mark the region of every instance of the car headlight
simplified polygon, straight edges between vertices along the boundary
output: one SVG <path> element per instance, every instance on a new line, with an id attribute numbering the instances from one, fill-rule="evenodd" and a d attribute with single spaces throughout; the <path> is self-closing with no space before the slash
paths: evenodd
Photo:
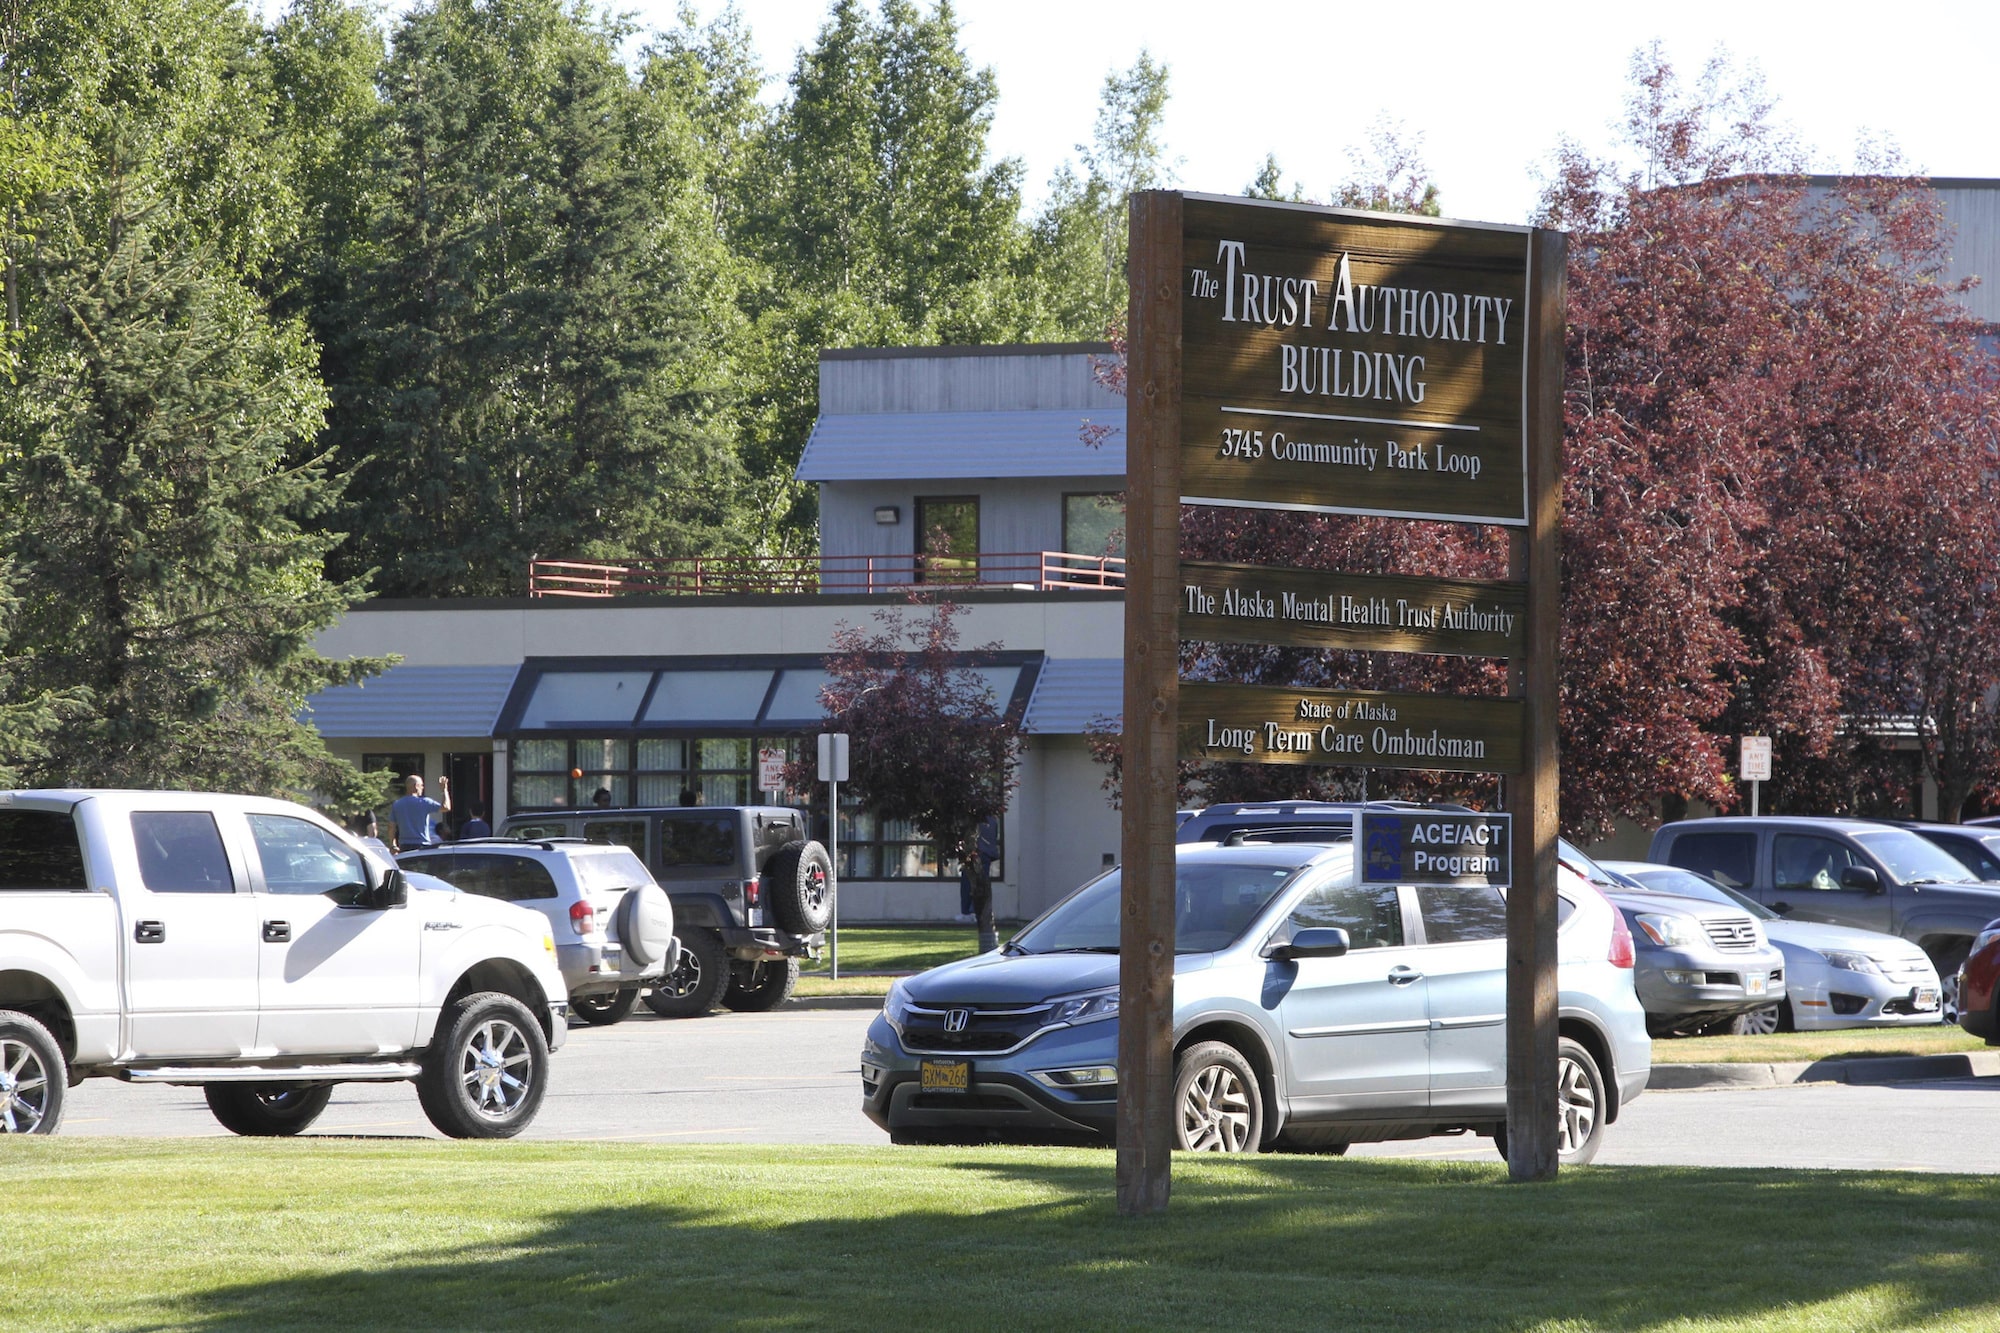
<path id="1" fill-rule="evenodd" d="M 1662 947 L 1684 947 L 1699 944 L 1704 938 L 1691 919 L 1673 915 L 1641 914 L 1634 918 L 1636 924 L 1655 945 Z"/>
<path id="2" fill-rule="evenodd" d="M 1051 1017 L 1052 1022 L 1075 1025 L 1118 1016 L 1120 993 L 1118 988 L 1112 987 L 1059 1001 Z"/>
<path id="3" fill-rule="evenodd" d="M 903 981 L 899 978 L 893 981 L 885 997 L 883 1012 L 884 1019 L 901 1036 L 909 1002 Z"/>
<path id="4" fill-rule="evenodd" d="M 1873 959 L 1864 953 L 1839 950 L 1819 950 L 1820 955 L 1833 967 L 1863 973 L 1881 975 L 1881 970 Z"/>

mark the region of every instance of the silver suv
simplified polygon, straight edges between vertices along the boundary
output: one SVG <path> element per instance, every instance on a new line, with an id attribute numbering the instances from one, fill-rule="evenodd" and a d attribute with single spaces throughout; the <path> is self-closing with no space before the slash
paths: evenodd
<path id="1" fill-rule="evenodd" d="M 614 1024 L 629 1014 L 641 991 L 671 972 L 679 955 L 671 903 L 637 856 L 626 848 L 560 838 L 529 842 L 508 838 L 471 840 L 404 854 L 398 861 L 404 869 L 437 877 L 463 892 L 511 902 L 546 915 L 557 943 L 557 960 L 568 988 L 572 1012 L 588 1023 Z"/>

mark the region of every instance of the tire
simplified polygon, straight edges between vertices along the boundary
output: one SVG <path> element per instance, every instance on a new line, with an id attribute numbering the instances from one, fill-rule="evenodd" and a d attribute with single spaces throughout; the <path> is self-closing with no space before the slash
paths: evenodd
<path id="1" fill-rule="evenodd" d="M 766 1012 L 784 1003 L 794 992 L 800 973 L 800 964 L 797 958 L 788 957 L 780 961 L 738 962 L 731 968 L 731 980 L 722 998 L 722 1004 L 734 1012 Z"/>
<path id="2" fill-rule="evenodd" d="M 1174 1088 L 1174 1147 L 1180 1150 L 1251 1154 L 1259 1150 L 1263 1125 L 1262 1097 L 1253 1068 L 1235 1048 L 1221 1041 L 1199 1043 L 1183 1053 L 1178 1062 Z"/>
<path id="3" fill-rule="evenodd" d="M 1566 1037 L 1559 1039 L 1557 1071 L 1558 1151 L 1559 1166 L 1582 1166 L 1592 1161 L 1600 1148 L 1606 1104 L 1603 1081 L 1593 1056 L 1579 1043 Z M 1508 1158 L 1508 1142 L 1505 1122 L 1498 1124 L 1494 1132 L 1495 1147 L 1503 1160 Z"/>
<path id="4" fill-rule="evenodd" d="M 651 968 L 669 955 L 675 931 L 671 902 L 663 890 L 651 883 L 627 890 L 613 914 L 611 935 L 619 944 L 628 959 L 640 970 Z"/>
<path id="5" fill-rule="evenodd" d="M 60 1124 L 66 1100 L 68 1072 L 62 1050 L 46 1027 L 34 1018 L 14 1011 L 0 1011 L 0 1134 L 53 1134 Z"/>
<path id="6" fill-rule="evenodd" d="M 1938 972 L 1940 984 L 1940 1011 L 1942 1022 L 1954 1025 L 1960 1022 L 1958 973 L 1969 954 L 1969 941 L 1958 941 L 1935 957 L 1933 961 Z"/>
<path id="7" fill-rule="evenodd" d="M 795 934 L 812 934 L 825 930 L 832 920 L 834 889 L 832 864 L 824 847 L 814 840 L 789 844 L 774 854 L 761 873 L 763 903 L 773 912 L 780 927 Z"/>
<path id="8" fill-rule="evenodd" d="M 571 997 L 570 1008 L 583 1022 L 595 1026 L 608 1026 L 616 1023 L 628 1016 L 639 998 L 640 987 L 630 987 L 611 992 L 606 992 L 584 997 Z"/>
<path id="9" fill-rule="evenodd" d="M 204 1086 L 204 1096 L 211 1111 L 222 1126 L 235 1134 L 252 1137 L 279 1137 L 296 1135 L 311 1125 L 329 1104 L 332 1084 L 273 1084 L 212 1084 Z"/>
<path id="10" fill-rule="evenodd" d="M 1727 1024 L 1727 1031 L 1733 1035 L 1746 1036 L 1768 1035 L 1789 1029 L 1790 1025 L 1784 1004 L 1764 1006 L 1735 1015 Z"/>
<path id="11" fill-rule="evenodd" d="M 449 1137 L 491 1139 L 514 1137 L 534 1119 L 546 1090 L 549 1056 L 545 1035 L 530 1010 L 515 998 L 494 991 L 463 996 L 445 1009 L 417 1082 L 420 1103 L 434 1126 Z"/>
<path id="12" fill-rule="evenodd" d="M 693 929 L 682 937 L 679 961 L 671 973 L 655 983 L 645 998 L 646 1005 L 657 1015 L 667 1018 L 693 1018 L 708 1015 L 720 1003 L 731 976 L 731 962 L 719 936 L 707 929 Z"/>

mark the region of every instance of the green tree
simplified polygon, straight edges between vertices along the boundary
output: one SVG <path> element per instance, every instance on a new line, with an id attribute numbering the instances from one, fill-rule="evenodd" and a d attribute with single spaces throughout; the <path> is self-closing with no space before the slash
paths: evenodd
<path id="1" fill-rule="evenodd" d="M 219 271 L 213 249 L 193 248 L 155 220 L 167 213 L 134 160 L 121 154 L 108 160 L 91 208 L 57 213 L 27 281 L 42 322 L 28 349 L 30 413 L 8 412 L 3 420 L 13 447 L 5 463 L 24 637 L 36 649 L 19 672 L 32 690 L 88 690 L 88 709 L 66 708 L 44 747 L 22 763 L 31 781 L 54 785 L 213 787 L 351 800 L 364 781 L 296 717 L 311 691 L 381 670 L 381 661 L 327 661 L 309 645 L 362 589 L 324 580 L 320 563 L 337 538 L 307 530 L 339 493 L 320 461 L 285 462 L 319 428 L 324 400 L 302 328 L 269 321 L 255 292 Z"/>
<path id="2" fill-rule="evenodd" d="M 337 386 L 344 409 L 334 428 L 345 457 L 357 460 L 355 545 L 343 568 L 380 567 L 383 590 L 411 596 L 518 593 L 531 555 L 550 552 L 606 559 L 706 550 L 727 526 L 741 474 L 714 407 L 725 388 L 708 317 L 728 308 L 729 278 L 714 262 L 715 246 L 681 245 L 682 229 L 710 221 L 676 184 L 701 169 L 692 124 L 642 91 L 616 54 L 626 30 L 546 0 L 441 0 L 404 18 L 384 75 L 386 182 L 350 321 L 358 350 L 353 380 Z"/>

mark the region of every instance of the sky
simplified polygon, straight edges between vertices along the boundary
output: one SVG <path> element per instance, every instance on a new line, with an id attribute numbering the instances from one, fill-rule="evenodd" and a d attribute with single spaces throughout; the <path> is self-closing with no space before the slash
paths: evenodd
<path id="1" fill-rule="evenodd" d="M 1128 67 L 1143 48 L 1169 67 L 1172 96 L 1164 131 L 1182 189 L 1240 193 L 1270 152 L 1309 196 L 1323 198 L 1350 173 L 1350 150 L 1364 143 L 1370 124 L 1386 113 L 1415 138 L 1450 218 L 1513 223 L 1529 220 L 1555 146 L 1566 136 L 1599 155 L 1612 147 L 1633 51 L 1655 40 L 1690 81 L 1718 51 L 1762 71 L 1778 112 L 1824 171 L 1851 169 L 1863 134 L 1895 144 L 1908 168 L 1942 176 L 2000 176 L 2000 136 L 1993 133 L 1990 87 L 2000 49 L 2000 5 L 1987 0 L 1908 0 L 1892 6 L 1845 7 L 1788 0 L 1682 0 L 1656 5 L 1549 3 L 1527 0 L 1363 6 L 1306 0 L 1094 0 L 956 0 L 964 47 L 974 62 L 994 69 L 1000 92 L 989 141 L 995 155 L 1021 158 L 1029 200 L 1037 201 L 1051 172 L 1088 138 L 1106 74 Z M 813 42 L 830 0 L 737 0 L 778 98 L 799 49 Z M 683 0 L 614 0 L 644 28 L 670 27 Z M 721 12 L 726 0 L 691 0 L 703 21 Z M 412 0 L 388 0 L 392 14 Z"/>

